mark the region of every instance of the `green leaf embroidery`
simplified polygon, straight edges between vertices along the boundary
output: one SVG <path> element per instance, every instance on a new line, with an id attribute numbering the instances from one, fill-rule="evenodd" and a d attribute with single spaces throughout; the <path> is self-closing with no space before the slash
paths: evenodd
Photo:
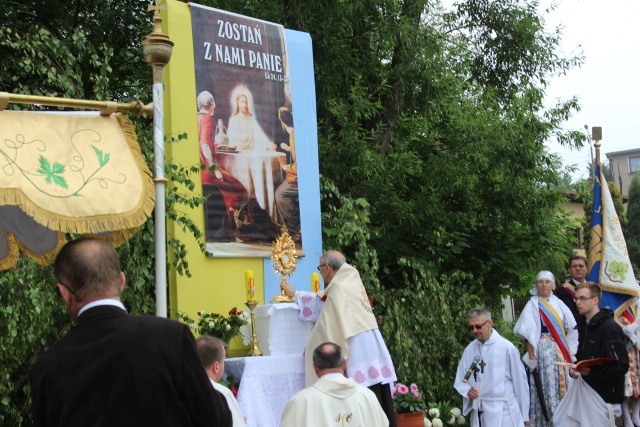
<path id="1" fill-rule="evenodd" d="M 52 183 L 66 189 L 68 188 L 65 178 L 61 176 L 65 170 L 65 166 L 57 162 L 54 162 L 53 165 L 46 159 L 41 155 L 39 159 L 40 168 L 36 171 L 45 175 L 46 175 L 46 184 L 51 184 Z"/>
<path id="2" fill-rule="evenodd" d="M 105 166 L 108 163 L 110 159 L 110 153 L 103 153 L 103 151 L 94 146 L 91 146 L 95 152 L 98 158 L 100 166 L 101 167 Z"/>

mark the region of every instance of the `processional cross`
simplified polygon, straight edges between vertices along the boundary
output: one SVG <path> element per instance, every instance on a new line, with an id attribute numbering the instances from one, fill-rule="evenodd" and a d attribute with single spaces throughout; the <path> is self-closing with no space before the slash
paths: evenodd
<path id="1" fill-rule="evenodd" d="M 148 10 L 146 11 L 153 11 L 155 16 L 155 12 L 159 14 L 161 10 L 166 10 L 166 5 L 167 4 L 163 5 L 160 4 L 161 0 L 155 0 L 155 5 L 149 4 L 148 6 Z"/>

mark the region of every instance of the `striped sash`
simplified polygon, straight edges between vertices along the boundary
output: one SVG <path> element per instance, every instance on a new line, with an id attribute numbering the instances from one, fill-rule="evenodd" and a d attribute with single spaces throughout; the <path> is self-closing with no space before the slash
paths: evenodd
<path id="1" fill-rule="evenodd" d="M 575 287 L 571 284 L 567 282 L 563 284 L 563 286 L 568 292 L 571 296 L 573 298 L 577 297 L 576 296 L 576 294 Z"/>
<path id="2" fill-rule="evenodd" d="M 538 301 L 540 315 L 545 325 L 548 329 L 559 348 L 566 362 L 571 362 L 571 358 L 562 320 L 557 312 L 549 302 L 539 298 Z"/>

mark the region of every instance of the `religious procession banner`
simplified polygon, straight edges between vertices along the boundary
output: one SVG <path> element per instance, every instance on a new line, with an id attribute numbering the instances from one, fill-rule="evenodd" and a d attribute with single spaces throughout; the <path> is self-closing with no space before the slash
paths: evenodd
<path id="1" fill-rule="evenodd" d="M 296 271 L 287 279 L 298 289 L 311 289 L 311 277 L 322 251 L 318 141 L 312 42 L 310 34 L 285 28 L 281 25 L 176 0 L 167 0 L 163 12 L 163 31 L 175 44 L 170 62 L 164 69 L 164 128 L 166 136 L 176 142 L 166 144 L 167 161 L 185 167 L 204 165 L 206 170 L 190 176 L 196 185 L 193 189 L 171 181 L 167 186 L 188 194 L 208 196 L 205 205 L 178 206 L 204 234 L 205 242 L 199 242 L 179 224 L 173 221 L 167 221 L 167 233 L 183 243 L 191 277 L 182 276 L 173 269 L 169 271 L 171 315 L 180 312 L 194 317 L 198 311 L 225 312 L 234 307 L 240 307 L 247 300 L 244 277 L 247 271 L 253 272 L 256 300 L 263 304 L 280 292 L 281 277 L 273 270 L 271 259 L 273 242 L 285 224 L 296 245 L 298 260 Z M 232 355 L 241 346 L 241 340 L 231 344 Z M 203 254 L 201 243 L 211 256 Z"/>
<path id="2" fill-rule="evenodd" d="M 50 262 L 64 243 L 63 233 L 98 235 L 117 245 L 121 244 L 145 222 L 153 209 L 154 193 L 151 174 L 142 157 L 133 124 L 123 115 L 101 116 L 96 113 L 71 113 L 12 111 L 0 111 L 0 269 L 11 268 L 18 259 L 19 250 L 43 263 Z"/>
<path id="3" fill-rule="evenodd" d="M 241 254 L 246 253 L 268 255 L 273 242 L 285 225 L 300 250 L 302 243 L 294 123 L 294 108 L 291 94 L 289 62 L 283 26 L 191 3 L 191 13 L 198 125 L 198 149 L 201 163 L 205 168 L 201 175 L 203 194 L 207 196 L 204 212 L 207 248 L 215 255 Z"/>
<path id="4" fill-rule="evenodd" d="M 600 307 L 610 307 L 615 313 L 615 317 L 624 316 L 633 322 L 636 315 L 633 302 L 635 297 L 640 296 L 639 289 L 628 255 L 626 243 L 607 183 L 598 162 L 596 166 L 596 177 L 594 187 L 594 196 L 590 234 L 589 262 L 590 270 L 588 281 L 599 283 L 603 293 Z"/>

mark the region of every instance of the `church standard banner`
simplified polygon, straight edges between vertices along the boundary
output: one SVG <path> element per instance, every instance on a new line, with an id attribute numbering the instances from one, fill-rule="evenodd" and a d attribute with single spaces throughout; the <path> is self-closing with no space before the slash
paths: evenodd
<path id="1" fill-rule="evenodd" d="M 271 245 L 285 225 L 300 251 L 302 242 L 292 98 L 286 40 L 283 26 L 191 3 L 191 14 L 198 123 L 198 141 L 200 162 L 205 168 L 201 173 L 203 193 L 207 198 L 204 210 L 207 249 L 215 255 L 270 255 Z"/>

